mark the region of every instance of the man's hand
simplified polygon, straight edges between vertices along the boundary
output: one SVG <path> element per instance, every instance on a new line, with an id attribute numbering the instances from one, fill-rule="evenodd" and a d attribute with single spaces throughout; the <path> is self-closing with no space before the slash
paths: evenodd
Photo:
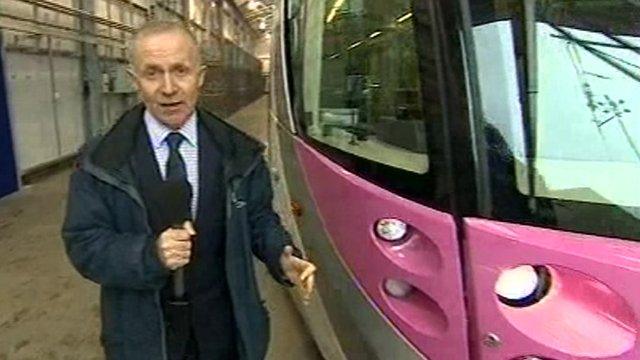
<path id="1" fill-rule="evenodd" d="M 191 246 L 192 248 L 191 238 L 196 234 L 190 221 L 186 221 L 183 226 L 183 229 L 174 229 L 170 228 L 164 231 L 158 238 L 156 243 L 159 258 L 162 264 L 167 268 L 171 270 L 175 270 L 189 263 L 191 254 Z"/>
<path id="2" fill-rule="evenodd" d="M 286 246 L 280 258 L 280 262 L 282 269 L 289 280 L 302 289 L 303 302 L 307 304 L 314 289 L 315 276 L 316 266 L 312 263 L 304 260 L 292 255 L 293 253 L 293 246 Z"/>

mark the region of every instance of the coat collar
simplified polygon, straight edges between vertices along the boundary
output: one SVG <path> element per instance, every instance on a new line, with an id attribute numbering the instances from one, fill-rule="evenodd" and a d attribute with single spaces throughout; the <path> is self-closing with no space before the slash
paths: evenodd
<path id="1" fill-rule="evenodd" d="M 88 170 L 96 168 L 120 179 L 129 172 L 128 166 L 135 147 L 137 133 L 144 130 L 143 116 L 145 109 L 144 104 L 139 104 L 125 113 L 105 135 L 90 143 L 81 156 L 80 167 Z M 197 108 L 198 121 L 201 121 L 205 128 L 221 151 L 225 172 L 225 180 L 229 180 L 242 175 L 249 171 L 254 163 L 259 160 L 264 150 L 264 145 L 205 110 Z"/>

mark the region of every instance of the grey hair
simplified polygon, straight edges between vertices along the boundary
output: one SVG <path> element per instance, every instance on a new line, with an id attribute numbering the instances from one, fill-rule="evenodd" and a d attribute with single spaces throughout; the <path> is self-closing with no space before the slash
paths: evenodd
<path id="1" fill-rule="evenodd" d="M 186 36 L 193 44 L 196 48 L 197 63 L 201 64 L 201 56 L 196 37 L 194 35 L 182 22 L 165 20 L 152 20 L 145 23 L 135 31 L 132 37 L 128 42 L 127 51 L 127 57 L 131 66 L 134 66 L 134 64 L 136 53 L 136 48 L 140 40 L 150 35 L 169 33 L 180 33 Z"/>

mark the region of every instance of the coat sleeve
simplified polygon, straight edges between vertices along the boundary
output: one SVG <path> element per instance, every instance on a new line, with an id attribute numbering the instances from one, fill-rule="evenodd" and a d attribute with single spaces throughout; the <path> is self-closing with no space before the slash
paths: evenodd
<path id="1" fill-rule="evenodd" d="M 103 286 L 118 287 L 143 290 L 160 289 L 165 283 L 169 270 L 163 267 L 157 256 L 154 239 L 145 234 L 120 233 L 114 227 L 111 212 L 104 200 L 104 192 L 107 185 L 99 183 L 94 177 L 82 170 L 76 170 L 71 177 L 70 183 L 66 216 L 62 230 L 62 234 L 67 254 L 72 264 L 82 276 Z"/>
<path id="2" fill-rule="evenodd" d="M 293 285 L 286 277 L 280 265 L 280 258 L 285 246 L 290 245 L 294 248 L 294 255 L 301 258 L 303 257 L 300 251 L 293 244 L 289 235 L 282 225 L 279 217 L 272 207 L 273 193 L 270 179 L 266 164 L 263 159 L 252 173 L 249 190 L 250 194 L 248 206 L 252 249 L 254 255 L 266 265 L 274 279 L 280 283 L 289 286 Z"/>

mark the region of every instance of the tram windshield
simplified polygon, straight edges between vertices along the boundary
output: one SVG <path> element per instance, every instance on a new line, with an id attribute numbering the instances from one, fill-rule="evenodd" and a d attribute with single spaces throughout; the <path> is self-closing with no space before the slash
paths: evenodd
<path id="1" fill-rule="evenodd" d="M 521 195 L 534 199 L 548 199 L 527 204 L 532 213 L 546 207 L 549 220 L 562 228 L 568 222 L 585 222 L 580 227 L 568 226 L 574 230 L 585 230 L 640 239 L 640 192 L 637 185 L 640 180 L 640 21 L 640 4 L 634 1 L 616 0 L 609 1 L 567 0 L 523 1 L 497 0 L 493 1 L 472 1 L 473 35 L 483 121 L 487 130 L 487 143 L 494 212 L 520 220 L 517 216 L 510 215 L 504 189 L 514 185 Z M 506 165 L 511 168 L 496 172 L 492 168 Z"/>

